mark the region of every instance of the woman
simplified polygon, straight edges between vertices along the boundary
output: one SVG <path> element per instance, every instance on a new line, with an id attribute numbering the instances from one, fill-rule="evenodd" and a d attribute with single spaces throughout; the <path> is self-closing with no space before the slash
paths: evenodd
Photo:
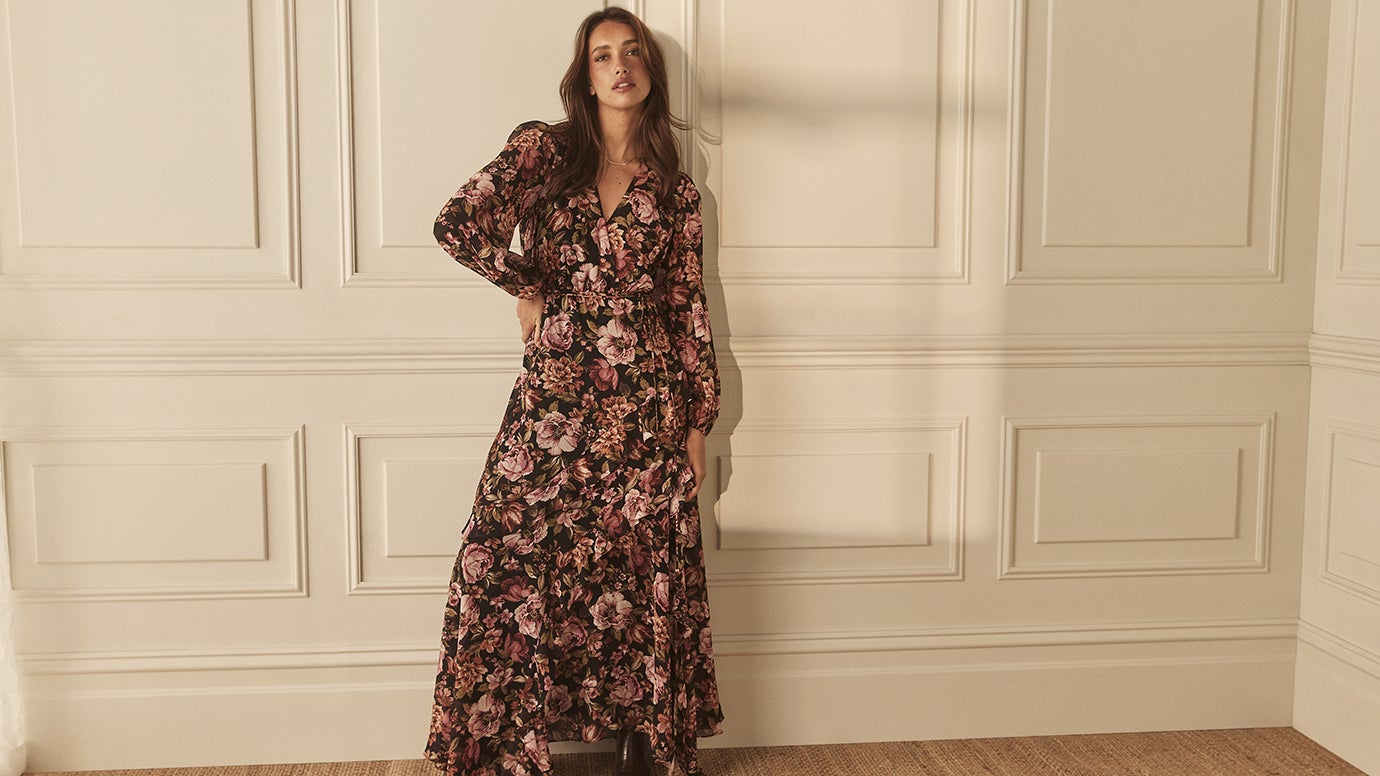
<path id="1" fill-rule="evenodd" d="M 517 128 L 498 157 L 466 183 L 440 212 L 434 232 L 453 258 L 515 296 L 525 345 L 524 367 L 487 460 L 450 584 L 427 757 L 450 775 L 549 773 L 548 741 L 616 738 L 615 774 L 647 773 L 651 762 L 697 775 L 696 738 L 721 732 L 696 497 L 706 472 L 705 439 L 718 413 L 718 378 L 702 286 L 699 194 L 689 177 L 680 172 L 662 50 L 647 28 L 628 11 L 614 7 L 588 16 L 577 33 L 575 56 L 560 85 L 568 120 L 554 126 L 532 121 Z M 521 234 L 522 255 L 508 249 L 515 226 Z"/>

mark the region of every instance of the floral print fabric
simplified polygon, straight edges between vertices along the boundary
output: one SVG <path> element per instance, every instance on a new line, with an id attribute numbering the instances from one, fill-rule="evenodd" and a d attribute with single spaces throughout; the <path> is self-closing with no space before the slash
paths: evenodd
<path id="1" fill-rule="evenodd" d="M 695 482 L 684 448 L 689 427 L 708 433 L 718 413 L 718 379 L 701 278 L 699 194 L 689 177 L 680 175 L 669 202 L 657 202 L 658 176 L 647 170 L 637 175 L 609 219 L 603 216 L 595 190 L 545 197 L 542 185 L 563 156 L 559 139 L 546 125 L 534 122 L 517 127 L 499 156 L 461 187 L 436 218 L 435 237 L 456 260 L 517 297 L 546 297 L 541 326 L 525 349 L 522 369 L 488 458 L 449 587 L 427 757 L 449 775 L 522 776 L 550 772 L 549 741 L 598 741 L 628 727 L 649 734 L 655 761 L 697 775 L 696 738 L 720 733 L 721 713 L 717 697 L 697 502 L 685 497 Z M 508 250 L 513 229 L 519 229 L 523 254 Z"/>

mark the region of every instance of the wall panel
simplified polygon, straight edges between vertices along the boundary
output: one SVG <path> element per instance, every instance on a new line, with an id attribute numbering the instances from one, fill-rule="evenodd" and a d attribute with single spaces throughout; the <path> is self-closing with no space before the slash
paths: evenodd
<path id="1" fill-rule="evenodd" d="M 1025 67 L 1017 72 L 1019 132 L 1014 138 L 1013 223 L 1009 276 L 1013 282 L 1114 282 L 1277 281 L 1280 276 L 1280 233 L 1293 9 L 1290 1 L 1199 4 L 1185 0 L 1125 7 L 1086 0 L 1047 0 L 1025 4 L 1018 46 Z"/>
<path id="2" fill-rule="evenodd" d="M 300 280 L 294 0 L 269 0 L 167 4 L 146 0 L 118 5 L 62 0 L 48 3 L 6 3 L 3 35 L 10 53 L 10 75 L 0 93 L 0 145 L 7 149 L 0 177 L 0 284 L 32 286 L 292 288 Z"/>
<path id="3" fill-rule="evenodd" d="M 1380 152 L 1366 138 L 1380 123 L 1380 87 L 1371 76 L 1380 66 L 1380 55 L 1372 43 L 1380 33 L 1380 11 L 1374 3 L 1354 2 L 1346 4 L 1344 12 L 1351 14 L 1346 28 L 1339 31 L 1345 60 L 1341 65 L 1341 86 L 1344 96 L 1337 115 L 1341 137 L 1339 152 L 1342 170 L 1337 211 L 1341 221 L 1336 228 L 1336 279 L 1339 283 L 1380 283 L 1380 224 L 1371 216 L 1380 204 Z"/>
<path id="4" fill-rule="evenodd" d="M 731 454 L 718 456 L 714 474 L 704 487 L 717 494 L 712 525 L 706 525 L 705 541 L 710 550 L 711 580 L 736 583 L 845 582 L 892 580 L 954 579 L 961 577 L 965 420 L 891 418 L 884 426 L 846 419 L 785 424 L 744 422 L 733 431 Z"/>
<path id="5" fill-rule="evenodd" d="M 1007 419 L 1003 511 L 1003 577 L 1054 576 L 1144 575 L 1267 570 L 1273 467 L 1273 418 L 1107 418 Z"/>
<path id="6" fill-rule="evenodd" d="M 14 588 L 25 601 L 122 600 L 158 601 L 185 598 L 257 598 L 307 595 L 301 430 L 226 429 L 222 430 L 169 429 L 9 430 L 3 440 L 5 509 L 8 516 Z"/>
<path id="7" fill-rule="evenodd" d="M 791 7 L 797 22 L 783 27 L 779 4 L 712 1 L 695 4 L 698 22 L 695 54 L 704 73 L 696 119 L 719 236 L 720 277 L 724 282 L 931 283 L 963 282 L 968 274 L 967 215 L 969 196 L 972 6 L 963 0 L 891 1 L 865 4 L 842 16 L 828 4 Z"/>
<path id="8" fill-rule="evenodd" d="M 1327 484 L 1326 503 L 1322 517 L 1323 544 L 1323 579 L 1363 594 L 1380 604 L 1380 520 L 1376 520 L 1376 505 L 1380 503 L 1380 429 L 1334 422 L 1327 425 L 1330 444 L 1326 468 L 1321 476 Z"/>

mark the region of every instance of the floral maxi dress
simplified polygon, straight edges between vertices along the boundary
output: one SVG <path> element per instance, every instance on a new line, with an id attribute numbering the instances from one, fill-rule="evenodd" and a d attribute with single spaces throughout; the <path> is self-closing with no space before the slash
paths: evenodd
<path id="1" fill-rule="evenodd" d="M 702 285 L 700 197 L 690 177 L 680 174 L 668 201 L 658 202 L 658 176 L 647 169 L 636 176 L 610 218 L 604 219 L 595 190 L 544 197 L 543 184 L 563 156 L 560 136 L 544 123 L 519 125 L 498 157 L 468 181 L 443 208 L 434 226 L 438 242 L 459 262 L 519 298 L 546 297 L 541 326 L 524 350 L 523 367 L 485 465 L 449 587 L 427 757 L 448 775 L 521 776 L 550 772 L 549 741 L 598 741 L 626 728 L 648 733 L 655 761 L 698 775 L 696 738 L 719 733 L 722 718 L 715 679 L 697 502 L 686 497 L 695 482 L 684 447 L 689 427 L 708 433 L 718 413 L 718 379 Z M 515 227 L 520 230 L 522 255 L 508 249 Z"/>

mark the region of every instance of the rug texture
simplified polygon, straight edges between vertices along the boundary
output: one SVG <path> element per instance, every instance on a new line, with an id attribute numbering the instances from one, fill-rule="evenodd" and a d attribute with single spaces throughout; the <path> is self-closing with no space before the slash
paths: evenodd
<path id="1" fill-rule="evenodd" d="M 1362 772 L 1290 727 L 1257 729 L 1011 738 L 700 750 L 704 776 L 1304 776 L 1366 776 Z M 426 760 L 388 761 L 82 772 L 82 776 L 391 776 L 434 776 L 438 773 Z M 610 753 L 553 755 L 555 776 L 608 776 L 612 759 Z"/>

